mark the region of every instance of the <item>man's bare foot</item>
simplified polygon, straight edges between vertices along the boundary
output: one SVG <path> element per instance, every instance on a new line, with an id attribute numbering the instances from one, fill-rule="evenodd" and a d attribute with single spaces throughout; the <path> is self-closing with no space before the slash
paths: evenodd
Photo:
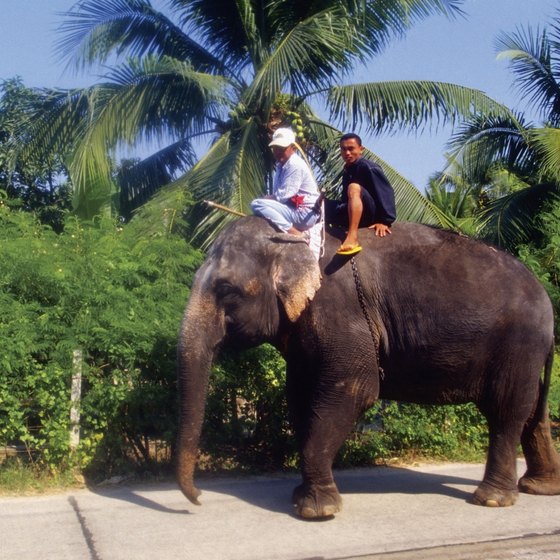
<path id="1" fill-rule="evenodd" d="M 292 226 L 286 233 L 300 237 L 302 237 L 304 236 L 304 232 L 301 231 Z"/>
<path id="2" fill-rule="evenodd" d="M 359 243 L 350 244 L 348 243 L 344 243 L 342 244 L 341 244 L 338 250 L 338 251 L 342 251 L 344 252 L 352 250 L 359 246 Z"/>
<path id="3" fill-rule="evenodd" d="M 338 250 L 339 251 L 348 251 L 352 250 L 360 245 L 357 236 L 350 236 L 348 235 L 344 240 Z"/>
<path id="4" fill-rule="evenodd" d="M 361 252 L 362 248 L 357 240 L 355 241 L 350 241 L 346 239 L 337 250 L 337 254 L 346 255 L 352 255 Z"/>

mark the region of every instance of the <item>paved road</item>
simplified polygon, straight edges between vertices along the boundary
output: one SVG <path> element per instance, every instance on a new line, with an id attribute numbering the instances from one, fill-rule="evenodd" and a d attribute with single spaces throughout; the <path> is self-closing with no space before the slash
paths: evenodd
<path id="1" fill-rule="evenodd" d="M 297 476 L 255 477 L 236 479 L 208 479 L 200 481 L 202 506 L 191 506 L 173 484 L 135 485 L 91 489 L 40 497 L 0 498 L 0 558 L 24 560 L 121 560 L 175 560 L 403 560 L 422 559 L 503 560 L 560 560 L 560 496 L 548 497 L 521 495 L 516 506 L 509 508 L 484 508 L 467 503 L 483 472 L 483 465 L 448 464 L 405 468 L 380 468 L 337 472 L 337 479 L 344 501 L 344 510 L 332 520 L 317 522 L 302 521 L 291 515 L 290 492 L 299 480 Z"/>

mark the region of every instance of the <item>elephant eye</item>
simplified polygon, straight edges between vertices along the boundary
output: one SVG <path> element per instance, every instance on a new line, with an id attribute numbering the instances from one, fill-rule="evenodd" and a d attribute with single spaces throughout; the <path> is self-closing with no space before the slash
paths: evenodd
<path id="1" fill-rule="evenodd" d="M 222 299 L 233 296 L 239 295 L 239 289 L 230 283 L 226 281 L 221 281 L 216 284 L 215 288 L 215 292 L 218 298 Z"/>

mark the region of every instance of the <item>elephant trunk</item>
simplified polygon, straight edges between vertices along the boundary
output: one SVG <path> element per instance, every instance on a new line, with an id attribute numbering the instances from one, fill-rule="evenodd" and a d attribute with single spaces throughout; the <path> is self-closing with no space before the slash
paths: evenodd
<path id="1" fill-rule="evenodd" d="M 179 407 L 179 428 L 177 446 L 177 479 L 182 492 L 193 504 L 200 505 L 198 498 L 201 492 L 194 486 L 193 477 L 198 455 L 198 449 L 204 416 L 210 369 L 216 348 L 223 337 L 223 320 L 219 317 L 214 303 L 203 300 L 198 293 L 192 294 L 182 323 L 178 346 L 177 363 Z"/>

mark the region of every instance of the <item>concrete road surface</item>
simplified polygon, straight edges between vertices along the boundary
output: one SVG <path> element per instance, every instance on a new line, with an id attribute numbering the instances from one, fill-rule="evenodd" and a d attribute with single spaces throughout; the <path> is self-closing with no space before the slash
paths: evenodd
<path id="1" fill-rule="evenodd" d="M 337 559 L 384 560 L 436 559 L 491 560 L 560 560 L 560 496 L 548 497 L 521 495 L 516 506 L 508 508 L 485 508 L 472 505 L 468 501 L 483 473 L 483 465 L 447 464 L 404 468 L 380 468 L 338 471 L 336 477 L 344 502 L 344 510 L 331 520 L 318 522 L 301 521 L 292 515 L 290 500 L 291 492 L 300 479 L 295 475 L 200 480 L 202 507 L 190 505 L 173 483 L 95 488 L 39 497 L 0 498 L 0 559 L 25 560 L 79 560 L 83 559 L 100 560 L 333 560 Z"/>

